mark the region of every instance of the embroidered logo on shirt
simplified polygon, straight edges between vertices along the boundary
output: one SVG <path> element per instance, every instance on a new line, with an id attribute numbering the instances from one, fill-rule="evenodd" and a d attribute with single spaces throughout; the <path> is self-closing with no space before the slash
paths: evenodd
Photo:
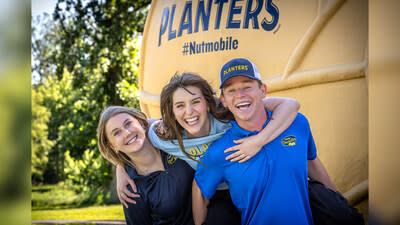
<path id="1" fill-rule="evenodd" d="M 172 165 L 177 159 L 177 156 L 169 155 L 168 153 L 167 160 L 168 164 Z"/>
<path id="2" fill-rule="evenodd" d="M 296 144 L 296 136 L 292 135 L 289 135 L 285 137 L 281 140 L 281 144 L 284 146 L 295 146 Z"/>

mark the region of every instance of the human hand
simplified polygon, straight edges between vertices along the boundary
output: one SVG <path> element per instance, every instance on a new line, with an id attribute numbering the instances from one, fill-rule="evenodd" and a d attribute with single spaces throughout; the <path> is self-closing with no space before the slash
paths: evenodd
<path id="1" fill-rule="evenodd" d="M 117 189 L 118 197 L 121 203 L 127 208 L 128 208 L 128 203 L 137 204 L 135 203 L 137 202 L 130 198 L 138 198 L 141 196 L 138 194 L 132 193 L 128 188 L 128 184 L 131 185 L 133 192 L 137 192 L 137 188 L 134 182 L 129 176 L 126 172 L 121 166 L 117 166 L 116 175 L 117 180 L 116 185 L 117 183 Z"/>
<path id="2" fill-rule="evenodd" d="M 159 136 L 164 137 L 167 135 L 167 131 L 162 120 L 159 120 L 155 126 L 156 126 L 156 132 Z"/>
<path id="3" fill-rule="evenodd" d="M 257 135 L 254 135 L 249 137 L 233 141 L 236 145 L 226 149 L 224 152 L 225 153 L 236 151 L 236 152 L 230 155 L 225 158 L 226 160 L 230 160 L 232 162 L 238 161 L 240 163 L 246 162 L 250 159 L 260 151 L 262 147 L 258 142 Z"/>

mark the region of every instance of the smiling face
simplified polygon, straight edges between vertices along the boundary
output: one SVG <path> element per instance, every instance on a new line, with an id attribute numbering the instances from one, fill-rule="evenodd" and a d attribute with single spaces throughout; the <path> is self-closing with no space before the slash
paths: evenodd
<path id="1" fill-rule="evenodd" d="M 242 76 L 237 76 L 231 78 L 225 82 L 222 89 L 223 93 L 220 97 L 222 104 L 230 110 L 233 114 L 235 118 L 239 125 L 245 123 L 253 122 L 258 123 L 264 118 L 265 114 L 265 110 L 263 105 L 262 100 L 265 96 L 266 92 L 266 87 L 264 83 L 260 88 L 258 81 Z"/>
<path id="2" fill-rule="evenodd" d="M 194 86 L 186 86 L 186 90 L 182 88 L 178 88 L 173 94 L 173 112 L 175 117 L 177 121 L 187 132 L 188 137 L 191 138 L 207 136 L 209 134 L 210 126 L 210 119 L 208 115 L 208 106 L 206 101 L 200 89 Z M 191 93 L 187 92 L 190 91 Z"/>
<path id="3" fill-rule="evenodd" d="M 145 130 L 142 126 L 139 121 L 132 116 L 126 113 L 119 113 L 109 119 L 106 124 L 105 127 L 106 136 L 109 141 L 113 150 L 123 152 L 127 154 L 132 153 L 139 151 L 143 147 L 146 140 Z"/>

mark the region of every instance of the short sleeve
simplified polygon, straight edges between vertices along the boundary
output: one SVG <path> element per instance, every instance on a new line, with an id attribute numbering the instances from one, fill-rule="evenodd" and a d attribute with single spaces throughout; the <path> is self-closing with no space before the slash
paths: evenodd
<path id="1" fill-rule="evenodd" d="M 205 154 L 200 160 L 204 165 L 199 163 L 195 174 L 195 178 L 196 182 L 205 198 L 210 199 L 214 195 L 216 190 L 218 186 L 223 180 L 223 167 L 216 159 L 216 154 L 217 143 L 212 143 L 209 148 Z"/>
<path id="2" fill-rule="evenodd" d="M 308 142 L 307 151 L 307 159 L 310 160 L 314 160 L 316 157 L 317 156 L 315 143 L 311 132 L 309 128 Z"/>

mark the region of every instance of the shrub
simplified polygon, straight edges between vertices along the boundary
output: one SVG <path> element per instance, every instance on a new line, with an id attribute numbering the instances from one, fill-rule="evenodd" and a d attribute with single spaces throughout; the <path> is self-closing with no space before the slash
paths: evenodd
<path id="1" fill-rule="evenodd" d="M 65 154 L 65 163 L 64 172 L 67 178 L 65 183 L 69 186 L 72 187 L 77 191 L 102 190 L 106 190 L 111 181 L 110 170 L 110 163 L 107 161 L 99 154 L 95 157 L 95 152 L 88 149 L 84 153 L 81 159 L 75 159 L 70 156 L 70 152 L 68 150 Z"/>

